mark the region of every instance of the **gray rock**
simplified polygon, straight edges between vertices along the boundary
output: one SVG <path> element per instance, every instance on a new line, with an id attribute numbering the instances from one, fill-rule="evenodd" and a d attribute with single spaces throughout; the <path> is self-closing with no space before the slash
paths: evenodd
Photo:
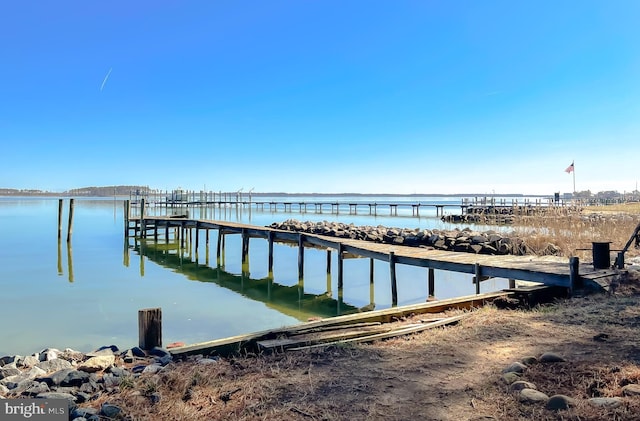
<path id="1" fill-rule="evenodd" d="M 68 393 L 52 392 L 45 392 L 37 395 L 36 398 L 43 399 L 65 399 L 68 401 L 69 405 L 68 409 L 70 414 L 77 406 L 76 399 L 73 395 Z"/>
<path id="2" fill-rule="evenodd" d="M 593 406 L 596 407 L 611 409 L 619 407 L 624 403 L 623 399 L 618 397 L 597 397 L 588 399 L 588 403 Z"/>
<path id="3" fill-rule="evenodd" d="M 0 380 L 1 380 L 7 377 L 12 376 L 20 375 L 21 371 L 19 369 L 11 367 L 4 367 L 0 368 Z"/>
<path id="4" fill-rule="evenodd" d="M 622 389 L 623 395 L 628 396 L 636 396 L 640 395 L 640 384 L 627 384 L 629 385 L 625 385 Z"/>
<path id="5" fill-rule="evenodd" d="M 529 389 L 525 388 L 520 391 L 518 398 L 520 402 L 527 403 L 541 403 L 539 402 L 546 403 L 550 398 L 545 394 L 537 390 L 533 389 Z"/>
<path id="6" fill-rule="evenodd" d="M 218 361 L 214 359 L 210 358 L 202 358 L 198 360 L 197 359 L 197 363 L 201 365 L 205 365 L 216 364 Z"/>
<path id="7" fill-rule="evenodd" d="M 83 417 L 87 418 L 93 415 L 97 415 L 98 414 L 98 410 L 94 408 L 88 407 L 84 407 L 82 408 L 78 408 L 74 409 L 71 413 L 71 418 Z"/>
<path id="8" fill-rule="evenodd" d="M 503 370 L 503 373 L 515 372 L 516 373 L 523 373 L 526 369 L 527 367 L 523 364 L 519 362 L 515 362 Z"/>
<path id="9" fill-rule="evenodd" d="M 26 396 L 36 396 L 41 393 L 50 392 L 49 386 L 44 382 L 33 382 L 33 384 L 25 390 L 25 391 L 21 393 Z"/>
<path id="10" fill-rule="evenodd" d="M 149 374 L 154 374 L 162 370 L 163 367 L 161 365 L 157 364 L 154 363 L 147 366 L 143 369 L 142 373 Z"/>
<path id="11" fill-rule="evenodd" d="M 566 360 L 561 356 L 555 353 L 551 352 L 545 352 L 540 356 L 539 361 L 545 363 L 565 362 Z"/>
<path id="12" fill-rule="evenodd" d="M 21 361 L 21 366 L 28 368 L 34 367 L 35 366 L 40 362 L 38 353 L 34 355 L 30 356 L 23 357 L 25 358 Z"/>
<path id="13" fill-rule="evenodd" d="M 61 386 L 66 387 L 77 387 L 81 385 L 89 380 L 90 374 L 86 372 L 77 370 L 71 370 L 67 375 L 60 383 Z"/>
<path id="14" fill-rule="evenodd" d="M 101 409 L 99 415 L 101 415 L 110 418 L 114 418 L 118 416 L 122 411 L 123 410 L 119 407 L 115 405 L 107 403 L 106 403 L 101 406 Z"/>
<path id="15" fill-rule="evenodd" d="M 533 389 L 537 390 L 537 387 L 532 383 L 525 381 L 519 380 L 510 384 L 509 390 L 512 391 L 520 391 L 524 389 Z"/>
<path id="16" fill-rule="evenodd" d="M 53 359 L 40 362 L 35 366 L 47 372 L 53 372 L 58 371 L 64 369 L 72 368 L 72 364 L 68 361 L 62 359 L 56 358 L 58 359 Z"/>
<path id="17" fill-rule="evenodd" d="M 111 348 L 101 348 L 97 350 L 92 352 L 87 353 L 86 356 L 91 358 L 92 357 L 111 356 L 115 355 Z"/>
<path id="18" fill-rule="evenodd" d="M 77 369 L 80 370 L 92 373 L 94 372 L 101 371 L 109 367 L 115 363 L 115 357 L 112 353 L 111 355 L 105 355 L 95 356 L 90 358 L 82 363 L 78 365 Z M 107 352 L 111 352 L 110 348 Z"/>
<path id="19" fill-rule="evenodd" d="M 8 364 L 15 362 L 16 358 L 16 356 L 14 355 L 12 356 L 6 356 L 0 357 L 0 367 L 2 367 Z"/>
<path id="20" fill-rule="evenodd" d="M 507 372 L 502 375 L 502 378 L 505 383 L 510 384 L 520 380 L 521 378 L 520 374 L 513 372 Z"/>
<path id="21" fill-rule="evenodd" d="M 37 379 L 40 381 L 42 381 L 47 383 L 49 387 L 56 385 L 60 385 L 61 383 L 66 377 L 70 372 L 75 371 L 75 370 L 70 368 L 68 369 L 64 369 L 57 371 L 53 373 L 48 376 L 42 376 Z"/>
<path id="22" fill-rule="evenodd" d="M 563 395 L 555 395 L 550 397 L 545 406 L 546 409 L 551 410 L 565 410 L 571 407 L 575 406 L 575 400 L 567 396 Z"/>
<path id="23" fill-rule="evenodd" d="M 5 386 L 1 384 L 0 385 L 0 394 L 4 394 L 5 395 L 9 393 L 9 389 Z"/>
<path id="24" fill-rule="evenodd" d="M 526 356 L 528 357 L 524 357 L 521 362 L 526 365 L 528 366 L 536 364 L 538 361 L 538 359 L 534 356 Z"/>
<path id="25" fill-rule="evenodd" d="M 42 350 L 39 354 L 39 362 L 50 361 L 58 358 L 60 351 L 57 349 L 53 348 L 49 348 Z"/>

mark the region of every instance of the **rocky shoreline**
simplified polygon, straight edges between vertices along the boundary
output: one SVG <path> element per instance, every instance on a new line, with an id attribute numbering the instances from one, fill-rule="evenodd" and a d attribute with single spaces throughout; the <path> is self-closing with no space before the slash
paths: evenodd
<path id="1" fill-rule="evenodd" d="M 324 221 L 320 222 L 303 222 L 293 219 L 289 219 L 283 222 L 272 223 L 269 227 L 282 230 L 308 233 L 341 238 L 354 239 L 396 245 L 426 248 L 449 251 L 496 255 L 523 255 L 532 254 L 532 250 L 527 244 L 525 239 L 513 234 L 506 234 L 491 230 L 480 232 L 469 228 L 449 230 L 425 229 L 392 228 L 381 226 L 359 226 L 337 222 Z M 549 243 L 544 250 L 544 255 L 559 255 L 560 249 L 553 244 Z"/>
<path id="2" fill-rule="evenodd" d="M 133 385 L 133 380 L 142 375 L 154 375 L 164 369 L 165 366 L 173 361 L 172 355 L 164 348 L 154 348 L 148 351 L 135 347 L 121 352 L 116 345 L 102 347 L 93 352 L 83 353 L 69 349 L 62 351 L 55 349 L 46 349 L 28 356 L 13 355 L 0 357 L 0 399 L 24 398 L 65 399 L 69 402 L 69 421 L 95 421 L 114 418 L 121 419 L 124 415 L 122 407 L 108 403 L 110 395 L 116 394 Z M 156 403 L 160 400 L 160 395 L 150 391 L 143 399 Z M 215 363 L 215 359 L 201 358 L 197 361 L 202 364 Z"/>

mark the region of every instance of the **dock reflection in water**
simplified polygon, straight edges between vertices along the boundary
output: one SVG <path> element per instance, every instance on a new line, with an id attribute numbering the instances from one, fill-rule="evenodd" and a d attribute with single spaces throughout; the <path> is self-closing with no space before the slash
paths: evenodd
<path id="1" fill-rule="evenodd" d="M 280 284 L 274 281 L 273 274 L 259 279 L 252 279 L 250 276 L 248 256 L 242 264 L 242 270 L 240 275 L 233 274 L 225 270 L 225 251 L 224 242 L 216 267 L 209 267 L 209 246 L 205 250 L 205 264 L 200 264 L 198 253 L 192 246 L 188 238 L 183 247 L 181 241 L 174 239 L 158 242 L 148 239 L 130 238 L 126 247 L 124 261 L 128 263 L 128 255 L 130 246 L 140 257 L 140 274 L 144 276 L 144 262 L 145 258 L 159 265 L 184 275 L 190 280 L 213 283 L 242 295 L 252 300 L 264 303 L 269 308 L 302 321 L 306 321 L 312 317 L 330 317 L 363 311 L 357 307 L 344 302 L 342 291 L 338 291 L 338 298 L 334 300 L 331 285 L 331 274 L 327 273 L 327 287 L 325 292 L 320 294 L 312 294 L 304 291 L 304 279 L 299 279 L 297 284 L 290 286 Z M 373 292 L 370 293 L 371 304 L 364 309 L 373 309 Z"/>

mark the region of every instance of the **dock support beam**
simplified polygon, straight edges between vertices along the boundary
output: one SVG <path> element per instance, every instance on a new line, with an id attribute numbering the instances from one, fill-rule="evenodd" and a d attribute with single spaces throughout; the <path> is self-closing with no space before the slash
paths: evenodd
<path id="1" fill-rule="evenodd" d="M 338 287 L 339 291 L 341 291 L 343 287 L 343 271 L 344 247 L 342 243 L 338 243 L 338 269 L 337 267 L 338 275 L 337 273 L 338 280 Z"/>
<path id="2" fill-rule="evenodd" d="M 269 278 L 273 278 L 273 264 L 274 258 L 273 254 L 274 248 L 274 235 L 273 231 L 269 231 L 268 234 L 268 274 Z"/>
<path id="3" fill-rule="evenodd" d="M 475 271 L 475 284 L 476 294 L 480 294 L 480 286 L 482 278 L 481 277 L 481 267 L 479 263 L 475 263 L 474 267 Z"/>
<path id="4" fill-rule="evenodd" d="M 69 204 L 69 214 L 68 223 L 67 242 L 69 243 L 71 240 L 73 223 L 74 205 L 74 200 L 75 199 L 71 198 Z"/>
<path id="5" fill-rule="evenodd" d="M 303 280 L 304 278 L 304 236 L 303 234 L 299 234 L 298 239 L 298 280 L 300 284 Z"/>
<path id="6" fill-rule="evenodd" d="M 435 296 L 435 270 L 429 266 L 428 271 L 428 300 L 434 298 Z"/>
<path id="7" fill-rule="evenodd" d="M 390 250 L 389 255 L 390 276 L 391 284 L 392 306 L 397 306 L 398 302 L 397 293 L 397 287 L 396 270 L 395 266 L 396 262 L 395 252 Z"/>

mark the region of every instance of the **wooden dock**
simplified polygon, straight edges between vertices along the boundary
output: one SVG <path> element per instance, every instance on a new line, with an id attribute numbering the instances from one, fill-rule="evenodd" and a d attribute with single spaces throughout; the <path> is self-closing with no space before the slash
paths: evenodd
<path id="1" fill-rule="evenodd" d="M 428 296 L 434 296 L 435 269 L 473 275 L 473 281 L 476 287 L 476 293 L 480 294 L 480 282 L 493 278 L 509 279 L 510 287 L 514 287 L 516 280 L 540 283 L 544 285 L 565 287 L 570 295 L 574 288 L 581 286 L 583 280 L 599 276 L 591 265 L 580 264 L 577 257 L 492 255 L 452 252 L 331 237 L 231 222 L 141 215 L 143 216 L 125 219 L 125 235 L 129 236 L 132 230 L 135 237 L 153 237 L 157 241 L 159 235 L 169 239 L 169 231 L 173 230 L 174 240 L 184 245 L 186 235 L 190 233 L 190 238 L 195 238 L 195 248 L 198 248 L 201 230 L 205 232 L 205 242 L 209 243 L 209 230 L 218 230 L 216 253 L 219 262 L 225 236 L 232 234 L 242 235 L 242 263 L 248 262 L 249 238 L 260 238 L 268 241 L 268 272 L 272 277 L 273 269 L 273 246 L 275 242 L 296 244 L 298 248 L 298 269 L 299 279 L 303 279 L 305 247 L 321 248 L 327 251 L 327 272 L 330 272 L 331 252 L 336 251 L 338 256 L 337 278 L 339 290 L 344 284 L 343 259 L 351 257 L 363 257 L 371 259 L 370 270 L 370 278 L 373 283 L 373 259 L 389 263 L 392 303 L 397 306 L 397 292 L 396 265 L 401 264 L 427 268 Z"/>

